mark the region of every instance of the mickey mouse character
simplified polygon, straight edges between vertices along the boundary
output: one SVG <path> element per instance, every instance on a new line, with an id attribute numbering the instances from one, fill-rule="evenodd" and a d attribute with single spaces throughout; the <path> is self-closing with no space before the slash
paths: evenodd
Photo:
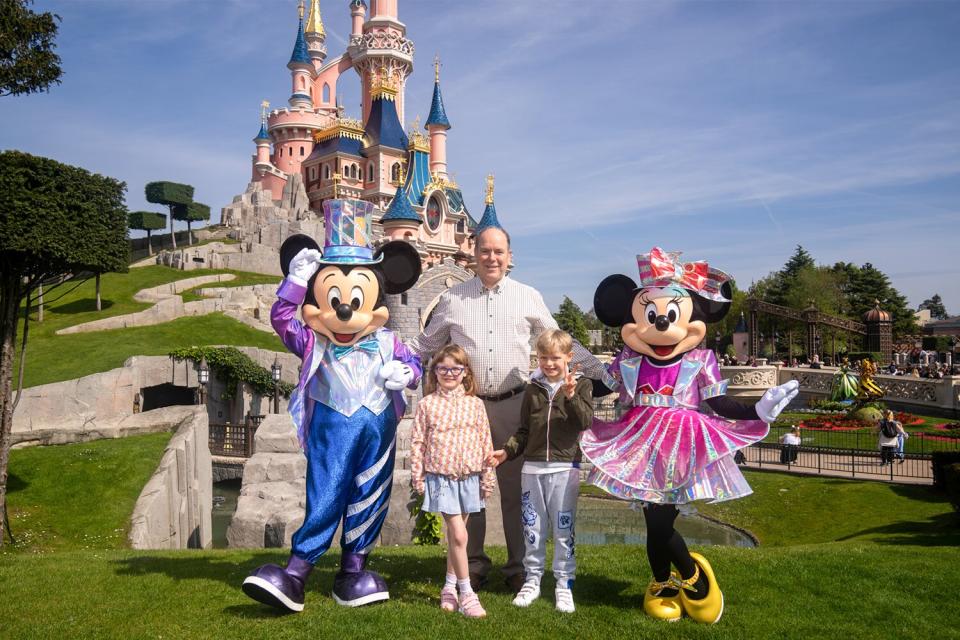
<path id="1" fill-rule="evenodd" d="M 706 324 L 719 321 L 728 312 L 732 291 L 728 275 L 711 267 L 705 262 L 681 263 L 678 252 L 667 253 L 656 247 L 650 253 L 638 256 L 641 286 L 625 275 L 612 275 L 603 280 L 596 290 L 593 309 L 606 326 L 620 327 L 625 347 L 610 365 L 604 383 L 613 390 L 620 390 L 621 403 L 630 408 L 621 419 L 610 423 L 597 421 L 582 435 L 581 451 L 595 465 L 587 480 L 619 498 L 641 501 L 647 527 L 647 556 L 654 575 L 644 595 L 644 611 L 657 619 L 677 620 L 685 613 L 698 622 L 715 623 L 723 612 L 723 597 L 708 561 L 702 555 L 688 551 L 685 541 L 673 527 L 680 506 L 702 498 L 716 502 L 747 496 L 752 492 L 733 459 L 737 451 L 765 438 L 771 423 L 799 392 L 796 380 L 767 390 L 755 406 L 745 406 L 725 397 L 727 381 L 722 378 L 714 351 L 697 348 L 706 334 Z M 699 413 L 700 402 L 706 402 L 718 416 Z"/>
<path id="2" fill-rule="evenodd" d="M 423 372 L 419 360 L 385 324 L 390 316 L 384 302 L 384 294 L 398 294 L 412 287 L 421 274 L 421 261 L 414 247 L 403 241 L 391 241 L 374 252 L 369 243 L 371 203 L 340 199 L 324 201 L 325 245 L 322 254 L 316 241 L 305 235 L 293 235 L 281 245 L 280 260 L 284 277 L 271 312 L 272 325 L 289 350 L 303 359 L 300 380 L 288 406 L 307 460 L 305 520 L 292 539 L 292 553 L 285 568 L 270 564 L 258 568 L 243 582 L 243 592 L 258 601 L 290 612 L 304 609 L 304 585 L 315 563 L 331 544 L 336 530 L 342 521 L 341 566 L 334 583 L 333 598 L 340 605 L 357 606 L 390 598 L 387 585 L 377 573 L 365 569 L 368 554 L 378 538 L 388 508 L 392 485 L 397 424 L 404 411 L 403 387 L 415 388 Z M 299 307 L 303 323 L 295 318 Z"/>

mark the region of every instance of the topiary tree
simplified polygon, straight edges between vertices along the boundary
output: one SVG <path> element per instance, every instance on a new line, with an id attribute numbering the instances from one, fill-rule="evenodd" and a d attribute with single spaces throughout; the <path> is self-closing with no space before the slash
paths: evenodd
<path id="1" fill-rule="evenodd" d="M 173 223 L 174 219 L 184 220 L 187 214 L 187 206 L 192 203 L 194 190 L 193 186 L 189 185 L 165 181 L 149 182 L 145 187 L 145 197 L 148 202 L 167 206 L 170 211 L 170 224 L 172 247 L 177 248 Z"/>
<path id="2" fill-rule="evenodd" d="M 188 226 L 188 242 L 191 246 L 193 243 L 191 223 L 210 219 L 210 206 L 196 202 L 191 202 L 185 209 L 183 217 L 177 219 L 182 221 L 186 221 Z M 182 208 L 177 206 L 177 211 L 180 212 Z"/>
<path id="3" fill-rule="evenodd" d="M 127 239 L 127 212 L 124 202 L 125 183 L 107 177 L 90 173 L 83 169 L 17 151 L 0 152 L 0 418 L 0 509 L 6 510 L 6 487 L 13 414 L 21 394 L 29 324 L 29 312 L 34 293 L 42 282 L 59 284 L 86 272 L 126 271 L 129 259 L 129 247 Z M 12 377 L 20 309 L 25 309 L 19 364 L 19 378 L 15 399 L 13 394 Z M 4 540 L 0 531 L 0 546 Z"/>
<path id="4" fill-rule="evenodd" d="M 128 214 L 128 227 L 131 229 L 143 230 L 147 232 L 148 246 L 148 255 L 153 255 L 151 241 L 151 235 L 153 230 L 159 230 L 164 228 L 166 224 L 166 215 L 157 212 L 143 211 L 136 211 Z"/>

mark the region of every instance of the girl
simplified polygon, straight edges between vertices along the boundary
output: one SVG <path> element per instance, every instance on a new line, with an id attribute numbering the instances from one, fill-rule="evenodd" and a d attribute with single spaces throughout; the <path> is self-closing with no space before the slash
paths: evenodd
<path id="1" fill-rule="evenodd" d="M 450 344 L 441 349 L 434 357 L 428 372 L 424 398 L 418 403 L 411 435 L 410 465 L 413 490 L 424 496 L 423 511 L 442 514 L 446 525 L 448 547 L 446 580 L 440 594 L 440 607 L 446 611 L 460 610 L 466 617 L 479 618 L 487 615 L 470 584 L 468 570 L 466 522 L 469 514 L 481 511 L 494 486 L 496 472 L 484 462 L 493 451 L 489 424 L 482 400 L 476 396 L 476 384 L 466 352 L 459 346 Z"/>

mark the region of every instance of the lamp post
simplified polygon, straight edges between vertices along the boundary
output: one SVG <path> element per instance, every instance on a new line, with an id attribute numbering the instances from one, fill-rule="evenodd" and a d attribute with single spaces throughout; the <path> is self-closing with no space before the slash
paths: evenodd
<path id="1" fill-rule="evenodd" d="M 198 370 L 199 388 L 199 404 L 204 405 L 206 404 L 206 386 L 209 381 L 209 368 L 204 356 L 201 360 Z"/>
<path id="2" fill-rule="evenodd" d="M 278 356 L 276 356 L 273 364 L 271 367 L 271 372 L 274 385 L 273 411 L 275 414 L 279 414 L 279 384 L 281 377 L 282 367 L 278 360 Z"/>
<path id="3" fill-rule="evenodd" d="M 719 362 L 721 356 L 721 334 L 718 329 L 715 334 L 715 348 L 716 356 Z"/>

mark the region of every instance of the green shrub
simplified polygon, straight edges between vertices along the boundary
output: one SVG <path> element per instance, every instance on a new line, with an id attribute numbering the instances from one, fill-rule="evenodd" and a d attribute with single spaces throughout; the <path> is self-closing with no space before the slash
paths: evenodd
<path id="1" fill-rule="evenodd" d="M 156 204 L 161 204 L 169 206 L 180 204 L 181 205 L 189 205 L 193 200 L 194 188 L 189 185 L 164 181 L 148 183 L 145 187 L 145 196 L 147 201 Z"/>
<path id="2" fill-rule="evenodd" d="M 417 545 L 438 545 L 442 538 L 442 520 L 439 515 L 422 510 L 423 501 L 424 497 L 411 489 L 411 498 L 407 505 L 408 511 L 415 520 L 413 530 L 412 542 Z"/>
<path id="3" fill-rule="evenodd" d="M 271 395 L 275 387 L 271 372 L 255 363 L 252 359 L 234 347 L 223 347 L 201 346 L 184 348 L 170 352 L 169 355 L 178 361 L 189 359 L 197 363 L 205 358 L 210 369 L 216 372 L 225 385 L 223 399 L 230 399 L 234 396 L 235 390 L 240 382 L 247 383 L 261 395 Z M 289 398 L 294 388 L 293 383 L 279 382 L 280 393 Z"/>
<path id="4" fill-rule="evenodd" d="M 946 490 L 946 476 L 945 467 L 960 463 L 960 451 L 937 451 L 932 453 L 932 468 L 934 487 L 942 490 Z"/>
<path id="5" fill-rule="evenodd" d="M 128 213 L 128 226 L 133 229 L 144 230 L 157 230 L 165 228 L 166 224 L 166 215 L 161 213 L 148 211 L 136 211 Z"/>
<path id="6" fill-rule="evenodd" d="M 956 512 L 960 513 L 960 463 L 952 463 L 944 466 L 942 472 L 944 484 L 944 488 L 950 501 Z"/>

